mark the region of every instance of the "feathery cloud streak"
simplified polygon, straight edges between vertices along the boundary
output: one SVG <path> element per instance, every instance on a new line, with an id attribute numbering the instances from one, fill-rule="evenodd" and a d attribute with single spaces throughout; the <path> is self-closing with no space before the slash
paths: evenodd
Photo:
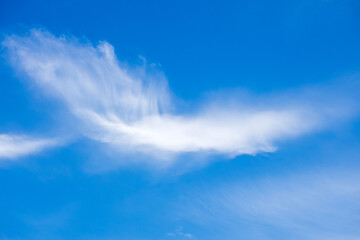
<path id="1" fill-rule="evenodd" d="M 29 136 L 19 135 L 0 134 L 0 159 L 4 158 L 5 159 L 12 159 L 26 155 L 36 153 L 53 146 L 58 145 L 57 141 L 52 139 L 48 139 L 34 138 Z"/>
<path id="2" fill-rule="evenodd" d="M 270 152 L 275 150 L 275 141 L 299 135 L 313 130 L 319 126 L 326 114 L 318 109 L 314 109 L 295 106 L 268 106 L 258 109 L 247 107 L 247 111 L 236 105 L 232 106 L 204 107 L 194 113 L 177 113 L 174 107 L 165 79 L 161 73 L 155 77 L 147 73 L 142 68 L 133 69 L 123 66 L 116 58 L 113 47 L 108 42 L 101 42 L 95 47 L 88 43 L 81 43 L 76 39 L 64 36 L 56 37 L 46 31 L 32 30 L 28 36 L 8 36 L 3 43 L 7 49 L 15 67 L 26 74 L 45 94 L 56 98 L 65 104 L 71 113 L 80 120 L 82 133 L 89 138 L 114 145 L 123 149 L 132 149 L 149 152 L 155 151 L 177 153 L 199 151 L 208 151 L 233 155 L 248 154 L 254 154 L 260 152 Z"/>

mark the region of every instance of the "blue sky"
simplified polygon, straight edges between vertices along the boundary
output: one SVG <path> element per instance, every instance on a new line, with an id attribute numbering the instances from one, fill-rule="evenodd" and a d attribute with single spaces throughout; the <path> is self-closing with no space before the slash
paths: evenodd
<path id="1" fill-rule="evenodd" d="M 0 63 L 0 239 L 170 239 L 243 239 L 360 240 L 360 45 L 360 3 L 350 0 L 256 1 L 45 1 L 26 1 L 15 0 L 0 2 L 1 59 Z"/>

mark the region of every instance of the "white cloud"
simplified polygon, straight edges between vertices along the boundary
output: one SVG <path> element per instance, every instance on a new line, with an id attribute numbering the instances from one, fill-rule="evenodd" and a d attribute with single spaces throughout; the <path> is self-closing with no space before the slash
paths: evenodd
<path id="1" fill-rule="evenodd" d="M 56 140 L 50 139 L 42 139 L 21 135 L 16 135 L 0 134 L 0 159 L 13 159 L 27 155 L 39 152 L 50 147 L 54 146 L 58 144 Z"/>
<path id="2" fill-rule="evenodd" d="M 6 38 L 3 44 L 7 49 L 15 67 L 25 73 L 45 94 L 56 98 L 64 103 L 72 114 L 80 120 L 79 127 L 84 135 L 95 140 L 111 144 L 123 150 L 128 149 L 150 153 L 160 152 L 175 153 L 206 151 L 232 155 L 249 154 L 255 154 L 259 152 L 270 152 L 275 150 L 275 142 L 306 133 L 320 127 L 329 113 L 318 108 L 304 107 L 298 104 L 291 105 L 283 103 L 277 106 L 270 104 L 259 107 L 219 104 L 205 105 L 196 112 L 186 113 L 180 113 L 176 109 L 163 74 L 159 72 L 155 75 L 147 73 L 144 67 L 130 68 L 119 62 L 115 56 L 113 47 L 108 42 L 101 42 L 95 47 L 88 43 L 82 43 L 73 38 L 63 36 L 58 38 L 45 31 L 37 30 L 32 30 L 30 34 L 24 37 L 13 35 Z"/>
<path id="3" fill-rule="evenodd" d="M 180 226 L 176 228 L 175 232 L 171 232 L 167 233 L 167 236 L 171 239 L 196 239 L 196 238 L 193 234 L 189 233 L 187 233 L 183 232 L 183 228 L 184 227 Z"/>

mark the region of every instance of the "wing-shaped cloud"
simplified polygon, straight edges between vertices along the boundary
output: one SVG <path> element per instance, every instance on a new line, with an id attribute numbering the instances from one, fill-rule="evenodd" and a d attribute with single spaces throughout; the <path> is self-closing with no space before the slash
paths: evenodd
<path id="1" fill-rule="evenodd" d="M 88 43 L 82 43 L 76 39 L 64 36 L 56 37 L 46 31 L 32 30 L 28 36 L 8 36 L 2 44 L 7 48 L 15 67 L 25 73 L 45 94 L 53 96 L 64 103 L 72 114 L 80 120 L 83 134 L 93 139 L 113 145 L 123 149 L 134 149 L 138 151 L 175 153 L 205 151 L 235 155 L 274 151 L 276 141 L 306 133 L 321 125 L 319 109 L 309 109 L 304 107 L 284 105 L 276 106 L 269 105 L 257 108 L 248 107 L 244 108 L 236 105 L 213 104 L 188 113 L 175 108 L 164 76 L 160 73 L 155 77 L 140 68 L 132 69 L 120 63 L 115 56 L 113 47 L 108 42 L 101 42 L 95 47 Z"/>
<path id="2" fill-rule="evenodd" d="M 35 138 L 27 136 L 22 135 L 18 135 L 0 134 L 0 159 L 15 159 L 15 158 L 39 152 L 50 147 L 57 145 L 58 143 L 55 139 L 47 139 Z"/>

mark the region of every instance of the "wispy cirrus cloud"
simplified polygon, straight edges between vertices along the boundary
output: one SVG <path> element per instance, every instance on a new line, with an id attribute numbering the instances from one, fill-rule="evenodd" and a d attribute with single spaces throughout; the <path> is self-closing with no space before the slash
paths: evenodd
<path id="1" fill-rule="evenodd" d="M 236 235 L 238 238 L 253 239 L 341 239 L 352 240 L 359 239 L 360 188 L 358 183 L 360 179 L 355 170 L 321 171 L 307 172 L 276 177 L 265 177 L 251 181 L 234 181 L 213 186 L 203 186 L 192 189 L 189 193 L 185 193 L 178 204 L 178 217 L 185 219 L 199 227 L 211 225 L 216 233 L 211 239 L 218 239 L 219 235 L 225 234 L 224 238 L 232 238 Z"/>
<path id="2" fill-rule="evenodd" d="M 56 140 L 52 139 L 36 138 L 28 136 L 22 135 L 0 134 L 0 159 L 14 159 L 28 155 L 40 152 L 51 147 L 55 146 L 59 144 Z"/>
<path id="3" fill-rule="evenodd" d="M 334 108 L 330 106 L 303 104 L 305 99 L 300 97 L 294 101 L 293 96 L 279 104 L 264 103 L 259 106 L 252 103 L 246 106 L 242 104 L 229 104 L 213 101 L 206 102 L 196 111 L 184 112 L 177 109 L 167 85 L 166 79 L 161 72 L 156 75 L 148 74 L 144 68 L 130 68 L 119 62 L 116 57 L 112 46 L 106 42 L 101 42 L 95 47 L 88 43 L 82 43 L 76 39 L 64 36 L 56 37 L 48 32 L 35 29 L 26 36 L 10 35 L 3 42 L 15 68 L 25 73 L 34 84 L 46 95 L 57 99 L 65 104 L 71 114 L 79 120 L 79 127 L 83 135 L 95 140 L 112 145 L 120 149 L 130 149 L 141 152 L 154 153 L 212 152 L 231 155 L 254 154 L 261 152 L 270 152 L 276 149 L 276 141 L 294 137 L 320 129 L 332 118 L 345 114 L 340 112 L 341 107 Z"/>

